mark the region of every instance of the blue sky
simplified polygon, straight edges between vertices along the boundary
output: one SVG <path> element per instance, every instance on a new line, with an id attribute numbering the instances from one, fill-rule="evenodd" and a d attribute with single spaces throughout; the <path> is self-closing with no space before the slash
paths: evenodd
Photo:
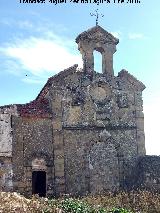
<path id="1" fill-rule="evenodd" d="M 127 0 L 123 3 L 114 3 L 114 0 L 110 0 L 110 3 L 105 3 L 97 5 L 94 3 L 86 4 L 69 2 L 55 5 L 46 0 L 46 4 L 20 4 L 18 0 L 0 0 L 0 27 L 1 31 L 0 36 L 0 105 L 4 105 L 16 103 L 25 103 L 35 99 L 41 89 L 46 82 L 48 78 L 62 70 L 77 63 L 82 67 L 81 56 L 76 45 L 75 39 L 78 34 L 94 26 L 95 26 L 95 18 L 89 15 L 97 9 L 105 16 L 99 20 L 99 25 L 119 38 L 120 42 L 117 46 L 117 51 L 114 55 L 114 66 L 115 76 L 122 69 L 126 69 L 140 80 L 147 86 L 143 93 L 144 103 L 146 144 L 147 154 L 153 154 L 160 155 L 159 123 L 160 119 L 160 70 L 160 56 L 159 52 L 160 44 L 160 0 L 151 1 L 143 0 L 138 4 L 126 4 Z"/>

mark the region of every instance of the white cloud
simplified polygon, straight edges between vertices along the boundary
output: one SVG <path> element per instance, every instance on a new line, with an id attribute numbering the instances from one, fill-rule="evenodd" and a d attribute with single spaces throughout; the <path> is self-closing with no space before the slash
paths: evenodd
<path id="1" fill-rule="evenodd" d="M 144 38 L 144 35 L 140 33 L 129 33 L 128 35 L 129 39 L 140 39 Z"/>
<path id="2" fill-rule="evenodd" d="M 81 55 L 74 54 L 73 47 L 73 43 L 69 39 L 61 38 L 56 35 L 52 32 L 48 31 L 44 37 L 30 37 L 26 39 L 20 40 L 22 39 L 17 39 L 11 43 L 9 43 L 0 49 L 1 54 L 5 55 L 5 61 L 7 65 L 14 64 L 14 72 L 24 71 L 28 71 L 30 73 L 34 76 L 38 76 L 41 77 L 47 74 L 53 75 L 58 72 L 67 68 L 77 63 L 82 66 Z M 26 82 L 31 82 L 31 80 L 26 80 L 22 80 Z M 9 68 L 12 69 L 12 67 Z M 76 48 L 76 43 L 75 46 Z M 78 49 L 77 52 L 78 54 Z"/>
<path id="3" fill-rule="evenodd" d="M 11 24 L 11 20 L 10 20 L 6 18 L 1 18 L 0 23 L 0 24 L 8 26 L 12 25 Z"/>
<path id="4" fill-rule="evenodd" d="M 21 80 L 24 82 L 30 84 L 44 84 L 45 82 L 45 80 L 42 80 L 38 78 L 28 77 L 26 77 Z"/>
<path id="5" fill-rule="evenodd" d="M 122 33 L 119 31 L 115 32 L 111 32 L 112 35 L 117 38 L 120 39 Z"/>
<path id="6" fill-rule="evenodd" d="M 28 20 L 17 20 L 11 19 L 7 17 L 4 17 L 6 18 L 2 18 L 0 21 L 0 24 L 5 25 L 11 27 L 23 29 L 28 29 L 26 30 L 33 29 L 35 26 Z"/>
<path id="7" fill-rule="evenodd" d="M 18 21 L 17 23 L 19 27 L 19 28 L 26 29 L 27 28 L 28 29 L 32 29 L 34 27 L 32 23 L 30 21 L 26 20 L 22 21 Z"/>
<path id="8" fill-rule="evenodd" d="M 11 28 L 18 30 L 16 31 L 21 31 L 21 35 L 24 35 L 24 32 L 21 30 L 29 31 L 27 32 L 34 34 L 34 33 L 38 33 L 41 35 L 45 35 L 47 31 L 48 32 L 53 33 L 49 31 L 51 30 L 49 29 L 54 29 L 54 32 L 56 32 L 59 34 L 60 31 L 61 33 L 61 34 L 68 31 L 68 30 L 64 25 L 52 22 L 49 20 L 45 18 L 45 20 L 41 15 L 41 14 L 33 12 L 34 11 L 28 11 L 29 14 L 28 15 L 32 17 L 34 17 L 34 18 L 31 22 L 31 19 L 27 19 L 25 18 L 20 20 L 18 19 L 12 19 L 8 17 L 5 17 L 0 20 L 0 25 L 4 25 Z M 35 18 L 36 16 L 36 20 Z"/>
<path id="9" fill-rule="evenodd" d="M 12 74 L 16 76 L 21 76 L 23 72 L 21 68 L 21 66 L 15 59 L 15 61 L 9 58 L 4 58 L 4 62 L 3 60 L 4 65 L 4 69 L 1 69 L 0 72 L 7 72 Z M 1 50 L 0 48 L 0 52 L 1 54 Z"/>

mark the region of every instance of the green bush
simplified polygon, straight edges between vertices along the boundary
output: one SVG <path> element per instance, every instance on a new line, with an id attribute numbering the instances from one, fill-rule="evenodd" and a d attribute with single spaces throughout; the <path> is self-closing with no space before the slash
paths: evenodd
<path id="1" fill-rule="evenodd" d="M 80 213 L 108 213 L 108 211 L 104 208 L 99 206 L 100 205 L 96 206 L 93 206 L 89 205 L 86 203 L 80 200 L 73 199 L 71 198 L 67 198 L 69 199 L 62 200 L 60 205 L 58 206 L 63 210 L 65 211 L 63 212 L 69 213 L 67 212 Z M 114 208 L 110 211 L 109 212 L 112 213 L 131 213 L 131 212 L 123 208 Z"/>
<path id="2" fill-rule="evenodd" d="M 127 210 L 123 208 L 113 208 L 111 211 L 111 213 L 132 213 L 132 212 Z"/>
<path id="3" fill-rule="evenodd" d="M 73 198 L 67 198 L 69 199 L 62 200 L 59 206 L 59 208 L 60 208 L 66 212 L 81 213 L 90 213 L 94 212 L 94 211 L 91 206 L 90 206 L 86 203 L 79 200 L 71 199 Z"/>

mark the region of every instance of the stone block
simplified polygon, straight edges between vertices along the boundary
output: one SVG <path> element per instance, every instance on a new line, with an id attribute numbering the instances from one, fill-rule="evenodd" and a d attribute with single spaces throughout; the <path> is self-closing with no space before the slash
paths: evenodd
<path id="1" fill-rule="evenodd" d="M 27 171 L 29 172 L 26 172 L 26 177 L 31 177 L 32 176 L 32 172 L 31 171 Z"/>
<path id="2" fill-rule="evenodd" d="M 24 160 L 24 155 L 23 151 L 19 151 L 15 150 L 13 151 L 14 157 L 14 161 L 16 164 L 17 165 L 22 165 Z"/>
<path id="3" fill-rule="evenodd" d="M 144 131 L 144 119 L 142 118 L 137 118 L 136 121 L 136 125 L 138 130 L 143 131 Z"/>
<path id="4" fill-rule="evenodd" d="M 98 86 L 96 87 L 94 87 L 91 91 L 91 95 L 93 99 L 93 100 L 98 101 L 103 101 L 109 93 L 110 96 L 110 92 L 111 93 L 109 89 L 106 91 L 105 88 Z"/>
<path id="5" fill-rule="evenodd" d="M 47 172 L 48 174 L 52 174 L 53 168 L 54 167 L 47 167 Z"/>
<path id="6" fill-rule="evenodd" d="M 53 197 L 53 189 L 49 190 L 47 190 L 47 197 L 51 197 L 49 196 Z"/>
<path id="7" fill-rule="evenodd" d="M 136 110 L 136 118 L 144 118 L 144 113 L 140 110 L 141 111 Z"/>
<path id="8" fill-rule="evenodd" d="M 63 150 L 64 147 L 62 143 L 60 144 L 54 144 L 54 150 Z"/>
<path id="9" fill-rule="evenodd" d="M 64 171 L 64 159 L 57 159 L 54 161 L 55 165 L 55 176 L 57 171 L 59 171 L 57 172 Z"/>
<path id="10" fill-rule="evenodd" d="M 18 187 L 21 188 L 25 188 L 26 187 L 26 183 L 24 182 L 18 182 Z"/>
<path id="11" fill-rule="evenodd" d="M 95 119 L 94 120 L 94 115 L 95 111 L 93 105 L 91 101 L 86 101 L 88 102 L 84 104 L 83 109 L 82 116 L 83 124 L 87 123 L 88 124 L 92 124 L 93 123 Z"/>
<path id="12" fill-rule="evenodd" d="M 52 108 L 53 112 L 58 111 L 60 112 L 61 111 L 62 103 L 61 97 L 57 96 L 56 96 L 54 101 L 52 103 Z"/>
<path id="13" fill-rule="evenodd" d="M 22 137 L 19 137 L 16 142 L 17 142 L 16 146 L 16 150 L 19 151 L 23 151 L 24 147 L 23 141 Z"/>
<path id="14" fill-rule="evenodd" d="M 64 193 L 65 191 L 65 185 L 57 185 L 56 190 L 57 188 L 57 193 Z"/>
<path id="15" fill-rule="evenodd" d="M 66 123 L 69 125 L 75 125 L 81 122 L 81 107 L 79 106 L 75 106 L 73 107 L 72 107 L 69 109 Z"/>
<path id="16" fill-rule="evenodd" d="M 57 118 L 54 118 L 52 122 L 53 126 L 53 129 L 60 130 L 62 130 L 62 121 L 61 117 Z"/>
<path id="17" fill-rule="evenodd" d="M 59 150 L 55 149 L 57 150 L 54 150 L 54 159 L 60 159 L 64 158 L 64 153 L 63 149 Z"/>
<path id="18" fill-rule="evenodd" d="M 128 94 L 126 93 L 122 93 L 124 94 L 119 94 L 117 98 L 117 101 L 119 108 L 128 108 L 129 107 Z"/>
<path id="19" fill-rule="evenodd" d="M 60 184 L 61 185 L 65 184 L 65 180 L 64 176 L 59 176 L 61 177 L 56 176 L 55 179 L 56 184 Z"/>
<path id="20" fill-rule="evenodd" d="M 56 164 L 55 167 L 55 174 L 56 176 L 56 172 L 63 172 L 64 170 L 64 164 Z"/>
<path id="21" fill-rule="evenodd" d="M 58 171 L 56 171 L 56 176 L 59 177 L 64 177 L 64 170 L 60 171 L 62 170 Z"/>
<path id="22" fill-rule="evenodd" d="M 142 131 L 137 131 L 137 139 L 138 151 L 138 155 L 142 156 L 141 155 L 143 156 L 144 155 L 146 154 L 145 145 L 145 139 L 144 132 Z"/>
<path id="23" fill-rule="evenodd" d="M 63 144 L 63 134 L 62 136 L 61 132 L 56 132 L 58 133 L 53 134 L 54 140 L 54 146 L 58 144 Z"/>

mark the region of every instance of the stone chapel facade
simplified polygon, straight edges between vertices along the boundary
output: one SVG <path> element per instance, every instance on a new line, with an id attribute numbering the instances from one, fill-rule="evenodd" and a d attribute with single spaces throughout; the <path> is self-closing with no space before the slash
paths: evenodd
<path id="1" fill-rule="evenodd" d="M 118 74 L 118 76 L 114 76 L 113 65 L 113 55 L 119 40 L 98 25 L 82 33 L 75 40 L 82 55 L 83 63 L 83 69 L 78 69 L 76 64 L 69 68 L 48 79 L 48 80 L 35 100 L 26 104 L 17 104 L 0 107 L 0 189 L 6 191 L 17 191 L 29 196 L 33 194 L 37 193 L 41 196 L 58 196 L 62 194 L 80 195 L 102 193 L 108 191 L 116 191 L 126 189 L 132 189 L 136 187 L 144 187 L 150 189 L 159 189 L 160 177 L 160 161 L 159 157 L 145 155 L 144 120 L 143 109 L 142 92 L 145 88 L 144 84 L 131 75 L 125 70 L 121 70 Z M 94 70 L 94 60 L 93 53 L 94 49 L 102 54 L 102 73 L 99 73 Z"/>

